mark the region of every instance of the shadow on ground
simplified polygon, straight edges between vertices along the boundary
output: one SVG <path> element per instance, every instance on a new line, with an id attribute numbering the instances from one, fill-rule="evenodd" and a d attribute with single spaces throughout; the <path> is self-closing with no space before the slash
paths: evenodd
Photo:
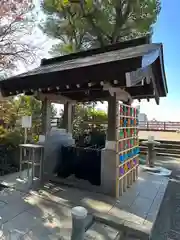
<path id="1" fill-rule="evenodd" d="M 89 215 L 87 221 L 87 226 L 92 223 L 92 214 L 104 220 L 110 223 L 114 222 L 118 228 L 121 225 L 126 227 L 126 229 L 135 228 L 138 226 L 140 231 L 148 233 L 149 228 L 145 223 L 152 223 L 154 216 L 150 213 L 151 208 L 158 207 L 155 205 L 160 203 L 159 199 L 163 198 L 165 185 L 161 184 L 155 177 L 141 173 L 138 182 L 133 184 L 133 186 L 118 200 L 112 198 L 98 193 L 89 192 L 66 186 L 57 185 L 50 183 L 40 187 L 33 186 L 33 190 L 28 190 L 23 186 L 18 186 L 11 192 L 7 190 L 0 194 L 0 216 L 2 217 L 4 224 L 4 232 L 7 236 L 9 230 L 13 230 L 13 239 L 18 239 L 21 235 L 21 239 L 25 240 L 49 240 L 70 239 L 72 226 L 71 211 L 72 207 L 79 205 L 83 206 L 88 209 Z M 111 231 L 106 227 L 105 229 L 95 228 L 93 231 L 100 235 L 104 234 L 105 236 L 99 238 L 114 239 L 109 236 Z M 12 177 L 9 181 L 6 177 L 6 181 L 12 184 L 16 178 Z M 163 164 L 163 160 L 159 160 L 159 164 Z M 150 217 L 152 221 L 147 221 L 147 217 Z M 161 195 L 157 195 L 159 191 Z"/>

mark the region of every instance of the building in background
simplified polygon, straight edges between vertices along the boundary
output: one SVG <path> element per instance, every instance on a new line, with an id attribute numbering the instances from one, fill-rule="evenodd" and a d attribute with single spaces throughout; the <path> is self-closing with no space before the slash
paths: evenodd
<path id="1" fill-rule="evenodd" d="M 144 113 L 139 113 L 139 114 L 138 118 L 139 122 L 143 122 L 147 123 L 148 119 L 147 115 Z"/>
<path id="2" fill-rule="evenodd" d="M 136 107 L 139 113 L 138 115 L 139 127 L 140 128 L 146 128 L 148 120 L 147 114 L 143 113 L 140 112 L 140 105 L 136 106 Z"/>

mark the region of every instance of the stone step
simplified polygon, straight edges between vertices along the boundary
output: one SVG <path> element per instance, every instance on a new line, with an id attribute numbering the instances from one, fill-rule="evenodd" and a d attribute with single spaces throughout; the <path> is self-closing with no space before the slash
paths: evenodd
<path id="1" fill-rule="evenodd" d="M 180 145 L 179 145 L 175 143 L 174 144 L 162 143 L 159 147 L 173 149 L 180 149 Z"/>
<path id="2" fill-rule="evenodd" d="M 138 235 L 136 236 L 135 236 L 136 234 L 132 235 L 134 236 L 128 234 L 128 232 L 125 234 L 127 234 L 126 237 L 123 235 L 122 231 L 120 231 L 115 228 L 109 226 L 109 225 L 98 222 L 96 222 L 86 231 L 85 236 L 85 240 L 101 240 L 99 239 L 106 240 L 138 240 L 140 239 Z M 145 238 L 144 238 L 142 239 L 147 239 Z M 147 238 L 148 240 L 148 235 Z"/>
<path id="3" fill-rule="evenodd" d="M 106 240 L 117 240 L 120 234 L 118 230 L 107 225 L 101 223 L 95 222 L 86 232 L 85 236 L 85 240 L 97 240 L 101 239 Z M 121 239 L 120 237 L 119 240 Z"/>
<path id="4" fill-rule="evenodd" d="M 180 149 L 180 145 L 174 144 L 166 144 L 164 143 L 160 145 L 159 144 L 158 148 L 162 148 L 175 149 Z M 140 141 L 139 145 L 140 143 L 140 146 L 144 146 L 146 145 L 142 145 Z"/>
<path id="5" fill-rule="evenodd" d="M 150 235 L 151 229 L 152 228 L 145 224 L 139 224 L 135 222 L 131 221 L 125 221 L 119 217 L 114 216 L 106 213 L 98 213 L 98 212 L 93 214 L 96 226 L 95 227 L 100 226 L 101 226 L 98 230 L 101 234 L 104 232 L 109 232 L 113 235 L 110 236 L 116 236 L 115 240 L 148 240 Z M 106 238 L 101 237 L 96 240 L 103 239 L 111 240 L 113 238 Z M 89 228 L 93 231 L 95 226 L 92 226 L 94 228 Z M 105 225 L 105 229 L 103 232 L 102 230 Z M 95 238 L 90 238 L 95 240 L 97 239 Z M 125 234 L 126 236 L 123 235 Z"/>
<path id="6" fill-rule="evenodd" d="M 180 156 L 180 148 L 178 149 L 174 149 L 161 147 L 159 146 L 160 147 L 155 147 L 156 152 L 160 153 L 164 153 L 179 154 Z M 147 151 L 147 147 L 145 146 L 140 146 L 140 151 Z"/>
<path id="7" fill-rule="evenodd" d="M 173 146 L 180 147 L 180 139 L 179 141 L 165 140 L 160 140 L 154 139 L 157 141 L 161 143 L 161 145 L 167 146 L 165 145 L 169 146 Z M 139 139 L 140 144 L 142 142 L 140 141 L 145 141 L 148 139 Z"/>
<path id="8" fill-rule="evenodd" d="M 180 154 L 166 153 L 162 153 L 156 152 L 156 155 L 159 156 L 163 156 L 176 158 L 180 159 Z M 143 155 L 146 155 L 147 151 L 145 150 L 143 150 L 139 152 Z"/>

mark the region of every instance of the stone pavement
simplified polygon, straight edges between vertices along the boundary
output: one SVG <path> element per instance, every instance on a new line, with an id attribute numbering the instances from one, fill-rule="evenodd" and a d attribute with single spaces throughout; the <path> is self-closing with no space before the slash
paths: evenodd
<path id="1" fill-rule="evenodd" d="M 49 240 L 70 239 L 72 226 L 71 212 L 71 208 L 78 205 L 83 206 L 88 209 L 89 215 L 86 222 L 87 231 L 86 234 L 86 239 L 104 239 L 102 240 L 120 239 L 121 230 L 125 228 L 129 231 L 133 228 L 133 234 L 148 235 L 151 230 L 153 223 L 155 219 L 167 185 L 168 179 L 151 175 L 147 173 L 141 172 L 138 182 L 133 185 L 122 197 L 117 200 L 104 195 L 80 190 L 66 186 L 59 186 L 49 183 L 40 186 L 35 184 L 34 187 L 29 188 L 29 183 L 20 182 L 16 180 L 17 174 L 0 178 L 2 183 L 12 187 L 4 190 L 0 192 L 0 215 L 4 224 L 3 231 L 6 237 L 11 233 L 12 239 L 35 240 Z"/>
<path id="2" fill-rule="evenodd" d="M 154 225 L 152 233 L 152 239 L 155 240 L 167 240 L 165 239 L 174 240 L 179 240 L 180 238 L 180 169 L 179 171 L 177 167 L 176 169 L 173 170 L 173 171 L 166 190 L 164 198 L 161 205 L 157 219 Z"/>

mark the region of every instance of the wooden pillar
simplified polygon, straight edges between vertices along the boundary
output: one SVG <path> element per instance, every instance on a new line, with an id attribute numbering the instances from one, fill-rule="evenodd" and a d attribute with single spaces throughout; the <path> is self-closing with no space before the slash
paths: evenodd
<path id="1" fill-rule="evenodd" d="M 46 136 L 50 131 L 51 129 L 51 101 L 46 98 L 43 100 L 42 101 L 42 134 Z"/>
<path id="2" fill-rule="evenodd" d="M 112 96 L 109 96 L 108 103 L 108 125 L 106 143 L 105 149 L 102 150 L 101 155 L 101 183 L 102 191 L 106 194 L 116 197 L 117 195 L 118 184 L 117 179 L 117 170 L 120 171 L 117 167 L 117 160 L 119 161 L 119 158 L 117 159 L 117 151 L 116 147 L 117 143 L 117 132 L 118 110 L 118 105 L 119 105 L 117 100 L 116 95 Z"/>
<path id="3" fill-rule="evenodd" d="M 72 125 L 75 117 L 75 115 L 76 105 L 74 103 L 72 106 L 72 112 L 71 117 Z"/>
<path id="4" fill-rule="evenodd" d="M 105 139 L 109 142 L 116 142 L 117 138 L 117 128 L 116 130 L 117 122 L 117 102 L 116 95 L 112 96 L 109 96 L 108 103 L 108 124 L 107 135 L 107 139 Z"/>
<path id="5" fill-rule="evenodd" d="M 72 114 L 73 106 L 70 102 L 66 102 L 68 103 L 64 104 L 64 109 L 63 124 L 63 128 L 66 129 L 67 132 L 72 133 Z"/>

